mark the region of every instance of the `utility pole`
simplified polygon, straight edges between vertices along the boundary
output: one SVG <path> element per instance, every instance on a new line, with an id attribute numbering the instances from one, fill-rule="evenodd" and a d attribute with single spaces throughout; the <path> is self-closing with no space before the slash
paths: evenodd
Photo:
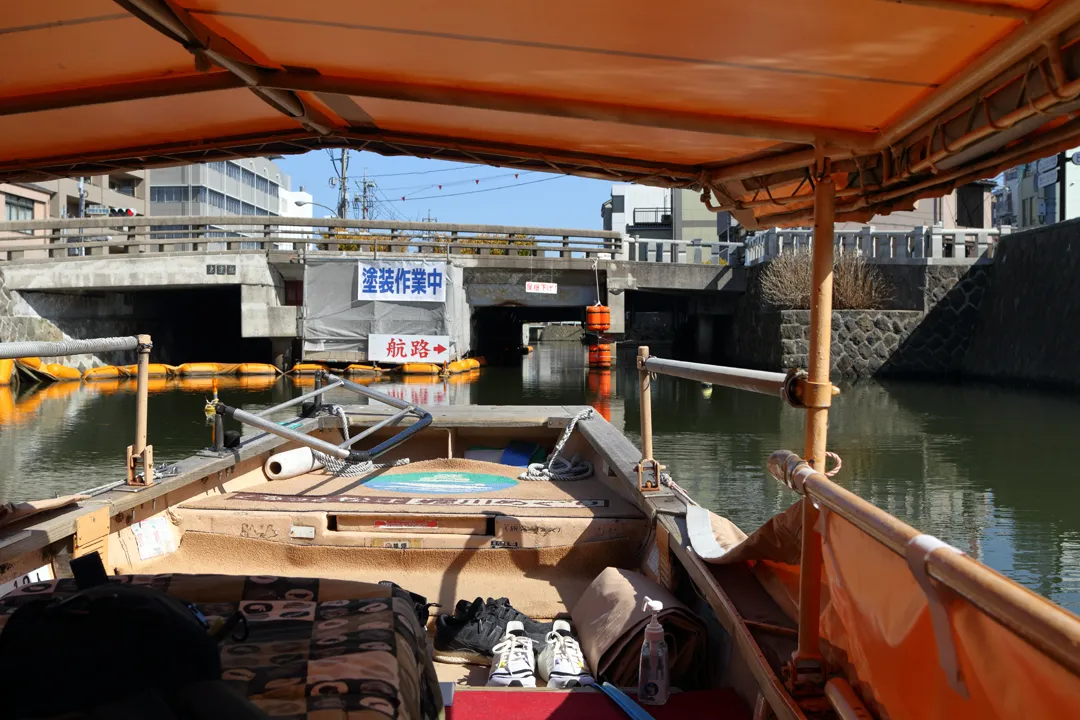
<path id="1" fill-rule="evenodd" d="M 368 179 L 365 168 L 362 181 L 359 183 L 361 194 L 358 198 L 361 210 L 362 219 L 371 219 L 374 213 L 375 195 L 374 191 L 377 186 L 376 181 Z"/>
<path id="2" fill-rule="evenodd" d="M 349 191 L 348 178 L 348 169 L 349 151 L 346 147 L 341 150 L 340 169 L 340 177 L 338 209 L 338 217 L 344 220 L 348 218 Z"/>

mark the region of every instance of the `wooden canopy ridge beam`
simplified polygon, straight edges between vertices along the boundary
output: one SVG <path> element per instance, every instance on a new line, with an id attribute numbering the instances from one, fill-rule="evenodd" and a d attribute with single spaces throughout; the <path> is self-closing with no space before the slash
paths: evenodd
<path id="1" fill-rule="evenodd" d="M 329 135 L 346 123 L 330 118 L 306 105 L 295 93 L 260 87 L 257 82 L 261 68 L 254 61 L 229 41 L 213 32 L 183 9 L 169 0 L 113 0 L 132 15 L 169 38 L 180 43 L 195 56 L 196 68 L 205 63 L 213 63 L 235 76 L 254 93 L 278 111 L 300 122 L 304 127 L 321 135 Z"/>
<path id="2" fill-rule="evenodd" d="M 246 87 L 242 79 L 226 71 L 217 71 L 186 76 L 125 82 L 102 86 L 36 93 L 5 98 L 0 103 L 0 116 L 25 114 L 50 110 L 112 103 L 241 88 Z"/>
<path id="3" fill-rule="evenodd" d="M 731 117 L 661 108 L 633 107 L 595 101 L 564 98 L 549 98 L 455 87 L 387 82 L 382 80 L 282 71 L 267 71 L 262 74 L 258 83 L 260 87 L 319 93 L 328 93 L 429 104 L 608 122 L 619 124 L 769 140 L 807 145 L 829 144 L 851 151 L 864 151 L 876 147 L 879 138 L 876 133 L 845 130 L 758 119 Z"/>
<path id="4" fill-rule="evenodd" d="M 209 141 L 196 142 L 182 141 L 48 157 L 30 160 L 23 158 L 16 158 L 0 161 L 0 176 L 6 181 L 51 174 L 59 170 L 62 177 L 80 174 L 81 168 L 93 164 L 111 163 L 120 168 L 138 169 L 158 165 L 174 164 L 181 161 L 176 159 L 187 155 L 196 156 L 201 154 L 210 159 L 217 159 L 229 156 L 241 157 L 258 155 L 255 150 L 245 152 L 245 148 L 262 147 L 269 143 L 287 143 L 295 141 L 322 141 L 321 137 L 301 128 L 254 134 L 229 136 Z"/>
<path id="5" fill-rule="evenodd" d="M 189 162 L 206 162 L 222 158 L 253 156 L 267 146 L 283 154 L 304 152 L 321 147 L 361 147 L 385 154 L 406 154 L 417 157 L 439 157 L 489 165 L 506 165 L 544 171 L 552 171 L 622 180 L 637 180 L 664 187 L 687 188 L 695 185 L 701 170 L 693 166 L 655 162 L 629 160 L 625 158 L 567 151 L 539 146 L 527 146 L 481 141 L 473 139 L 354 128 L 328 137 L 297 129 L 231 136 L 195 143 L 182 141 L 31 159 L 15 158 L 0 162 L 0 177 L 4 180 L 29 180 L 78 174 L 90 164 L 112 163 L 121 168 L 135 168 Z"/>
<path id="6" fill-rule="evenodd" d="M 883 0 L 884 2 L 930 8 L 942 10 L 996 17 L 1008 18 L 1028 22 L 1035 15 L 1035 11 L 1024 8 L 1002 3 L 984 2 L 977 0 Z"/>

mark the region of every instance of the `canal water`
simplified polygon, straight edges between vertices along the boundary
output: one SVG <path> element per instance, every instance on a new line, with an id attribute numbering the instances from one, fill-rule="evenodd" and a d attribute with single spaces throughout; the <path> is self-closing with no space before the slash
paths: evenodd
<path id="1" fill-rule="evenodd" d="M 917 528 L 946 540 L 1031 589 L 1080 614 L 1080 487 L 1070 463 L 1080 421 L 1080 398 L 991 387 L 904 382 L 847 386 L 830 413 L 829 446 L 843 458 L 837 481 Z M 773 398 L 716 388 L 709 395 L 696 383 L 661 376 L 652 387 L 656 455 L 697 500 L 749 531 L 795 500 L 794 495 L 765 474 L 764 460 L 775 449 L 802 450 L 804 415 Z M 11 393 L 0 387 L 0 501 L 47 497 L 100 485 L 123 477 L 123 455 L 133 433 L 134 387 L 133 383 L 58 384 Z M 377 386 L 413 400 L 427 403 L 518 404 L 592 404 L 638 444 L 639 413 L 636 371 L 628 365 L 603 374 L 587 370 L 580 344 L 541 344 L 518 368 L 493 367 L 447 382 Z M 210 392 L 208 379 L 196 385 L 161 382 L 150 395 L 149 434 L 157 462 L 174 462 L 210 444 L 201 408 Z M 259 410 L 303 392 L 290 377 L 274 381 L 221 379 L 221 399 L 249 410 Z M 347 403 L 353 395 L 339 395 L 331 399 Z"/>

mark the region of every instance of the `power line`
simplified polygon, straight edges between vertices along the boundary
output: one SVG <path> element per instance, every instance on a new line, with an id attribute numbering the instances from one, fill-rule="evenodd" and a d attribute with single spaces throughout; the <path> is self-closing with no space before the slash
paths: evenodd
<path id="1" fill-rule="evenodd" d="M 525 172 L 505 173 L 489 176 L 483 176 L 476 178 L 439 183 L 435 183 L 424 185 L 401 186 L 390 188 L 385 188 L 385 192 L 399 192 L 403 190 L 411 190 L 415 192 L 420 192 L 427 189 L 437 187 L 448 187 L 483 181 L 490 181 L 496 179 L 529 174 L 535 174 L 536 171 L 523 171 Z"/>
<path id="2" fill-rule="evenodd" d="M 419 200 L 435 199 L 467 195 L 476 194 L 500 190 L 509 189 L 565 178 L 565 175 L 558 175 L 547 177 L 537 180 L 496 187 L 456 193 L 443 194 L 415 197 L 404 197 L 394 202 L 401 202 Z"/>
<path id="3" fill-rule="evenodd" d="M 452 168 L 448 168 L 419 171 L 373 175 L 368 177 L 378 178 L 399 177 L 405 176 L 420 175 L 448 172 L 454 172 L 475 169 L 476 165 L 467 165 L 462 167 Z"/>

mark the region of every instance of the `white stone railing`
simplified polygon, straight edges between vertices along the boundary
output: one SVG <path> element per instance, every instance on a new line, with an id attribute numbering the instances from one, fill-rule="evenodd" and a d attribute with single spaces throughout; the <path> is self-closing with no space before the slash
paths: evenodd
<path id="1" fill-rule="evenodd" d="M 871 263 L 887 264 L 970 264 L 989 261 L 992 257 L 999 237 L 1012 231 L 1009 227 L 988 229 L 972 228 L 947 229 L 935 227 L 915 227 L 906 231 L 881 231 L 869 226 L 857 231 L 835 232 L 836 254 L 858 254 Z M 787 229 L 774 228 L 753 234 L 745 241 L 744 264 L 750 266 L 768 261 L 785 252 L 809 251 L 814 236 L 811 229 Z"/>
<path id="2" fill-rule="evenodd" d="M 626 259 L 630 261 L 726 266 L 738 264 L 738 254 L 743 246 L 741 242 L 729 242 L 694 240 L 650 239 L 630 237 L 624 243 L 628 253 Z"/>

